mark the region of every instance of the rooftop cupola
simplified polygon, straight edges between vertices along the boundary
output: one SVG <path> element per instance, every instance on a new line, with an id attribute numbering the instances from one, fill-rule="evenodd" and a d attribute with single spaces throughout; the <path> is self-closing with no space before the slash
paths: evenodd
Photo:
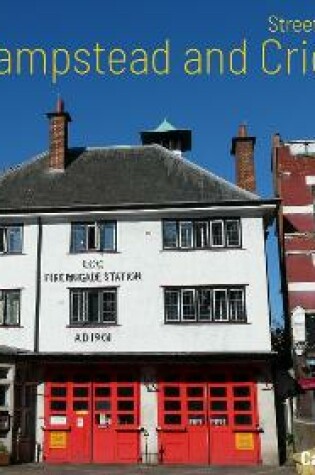
<path id="1" fill-rule="evenodd" d="M 171 123 L 164 119 L 162 123 L 155 129 L 141 132 L 142 145 L 158 144 L 170 150 L 178 152 L 183 152 L 191 150 L 191 130 L 187 129 L 178 129 L 174 127 Z"/>

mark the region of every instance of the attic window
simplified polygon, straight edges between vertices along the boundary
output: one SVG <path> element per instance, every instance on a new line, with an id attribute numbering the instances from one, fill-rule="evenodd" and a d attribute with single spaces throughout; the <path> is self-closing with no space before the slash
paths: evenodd
<path id="1" fill-rule="evenodd" d="M 111 252 L 116 251 L 116 222 L 112 221 L 98 221 L 100 222 L 78 223 L 72 223 L 71 228 L 71 252 L 75 253 L 92 251 Z"/>

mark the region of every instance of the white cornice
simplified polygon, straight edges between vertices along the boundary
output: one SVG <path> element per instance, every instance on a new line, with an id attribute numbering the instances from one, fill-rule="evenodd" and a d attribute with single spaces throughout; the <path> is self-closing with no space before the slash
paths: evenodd
<path id="1" fill-rule="evenodd" d="M 315 282 L 292 282 L 288 284 L 288 290 L 291 291 L 297 292 L 300 291 L 315 291 Z"/>
<path id="2" fill-rule="evenodd" d="M 108 209 L 104 208 L 104 209 L 71 210 L 49 211 L 30 211 L 26 213 L 12 212 L 0 213 L 0 219 L 8 219 L 15 218 L 19 219 L 28 218 L 51 217 L 67 217 L 107 215 L 113 215 L 117 216 L 128 215 L 132 216 L 143 215 L 162 215 L 195 213 L 205 213 L 209 212 L 214 215 L 226 214 L 230 213 L 234 215 L 244 216 L 249 215 L 261 216 L 267 213 L 272 213 L 276 210 L 277 206 L 275 203 L 258 203 L 256 204 L 235 206 L 229 205 L 197 206 L 189 206 L 185 207 L 176 205 L 168 207 L 152 208 L 145 208 L 130 209 L 126 208 Z"/>
<path id="3" fill-rule="evenodd" d="M 309 204 L 309 205 L 289 206 L 283 206 L 282 209 L 283 214 L 313 214 L 314 212 L 314 204 Z"/>

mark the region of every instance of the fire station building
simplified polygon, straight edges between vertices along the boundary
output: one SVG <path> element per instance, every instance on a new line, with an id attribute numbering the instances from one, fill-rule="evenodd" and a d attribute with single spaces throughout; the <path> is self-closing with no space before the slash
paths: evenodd
<path id="1" fill-rule="evenodd" d="M 49 151 L 4 174 L 0 180 L 0 341 L 12 350 L 17 348 L 16 367 L 22 376 L 15 384 L 14 409 L 11 414 L 12 449 L 21 454 L 27 445 L 37 447 L 37 455 L 48 463 L 87 463 L 278 464 L 278 459 L 265 244 L 266 230 L 273 218 L 276 206 L 275 201 L 262 199 L 254 193 L 255 183 L 253 155 L 255 140 L 242 125 L 232 144 L 232 153 L 235 157 L 238 187 L 187 160 L 183 154 L 191 149 L 191 131 L 176 129 L 165 120 L 156 130 L 141 132 L 142 146 L 91 148 L 69 148 L 68 143 L 69 116 L 60 100 L 55 112 L 48 114 L 50 129 Z"/>

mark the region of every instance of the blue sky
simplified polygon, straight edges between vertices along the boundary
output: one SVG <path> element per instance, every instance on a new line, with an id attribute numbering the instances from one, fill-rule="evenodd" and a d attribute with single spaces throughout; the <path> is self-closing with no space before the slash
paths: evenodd
<path id="1" fill-rule="evenodd" d="M 50 3 L 34 0 L 22 2 L 2 0 L 0 8 L 0 48 L 16 49 L 22 47 L 51 49 L 66 48 L 70 51 L 80 48 L 91 48 L 97 41 L 106 49 L 121 47 L 128 52 L 139 46 L 149 50 L 162 45 L 168 38 L 171 46 L 171 73 L 161 78 L 153 75 L 134 77 L 130 74 L 114 77 L 109 75 L 99 76 L 92 73 L 84 78 L 71 73 L 53 85 L 50 79 L 39 74 L 5 75 L 0 76 L 1 119 L 0 142 L 0 167 L 5 168 L 25 160 L 47 148 L 48 127 L 44 113 L 53 109 L 58 92 L 62 95 L 73 118 L 70 135 L 71 146 L 88 145 L 138 144 L 140 130 L 153 128 L 166 116 L 175 126 L 193 129 L 193 149 L 188 158 L 230 180 L 234 181 L 234 163 L 229 153 L 231 140 L 240 122 L 246 121 L 251 133 L 258 138 L 255 157 L 259 193 L 266 197 L 272 197 L 272 185 L 270 169 L 270 146 L 272 133 L 279 132 L 285 138 L 315 138 L 314 102 L 315 74 L 311 71 L 303 77 L 297 58 L 293 74 L 289 77 L 284 74 L 268 77 L 260 72 L 260 44 L 266 38 L 277 38 L 285 46 L 300 47 L 302 40 L 307 40 L 310 54 L 315 47 L 315 31 L 308 34 L 273 34 L 268 31 L 268 16 L 273 15 L 288 19 L 315 19 L 315 6 L 308 0 L 291 1 L 277 0 L 224 0 L 218 1 L 196 0 L 160 0 L 156 2 L 135 1 L 59 0 Z M 215 47 L 226 49 L 238 46 L 245 37 L 248 43 L 248 74 L 244 77 L 236 77 L 229 74 L 194 77 L 185 76 L 182 68 L 185 49 Z M 272 304 L 273 319 L 280 318 L 282 314 L 274 240 L 269 243 Z"/>

